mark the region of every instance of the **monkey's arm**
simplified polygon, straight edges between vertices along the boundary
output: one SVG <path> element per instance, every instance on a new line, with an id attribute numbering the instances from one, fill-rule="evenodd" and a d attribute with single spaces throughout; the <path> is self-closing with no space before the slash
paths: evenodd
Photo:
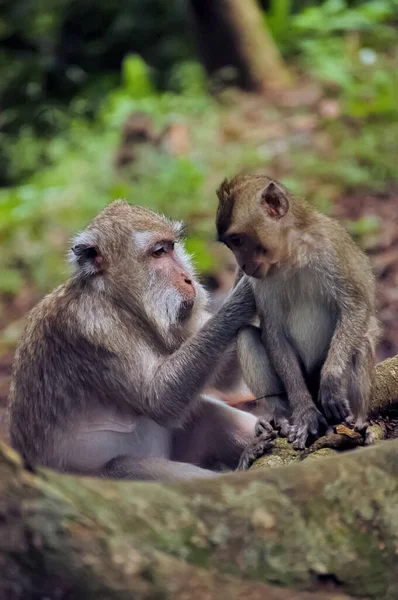
<path id="1" fill-rule="evenodd" d="M 200 331 L 183 343 L 177 351 L 157 366 L 152 375 L 149 389 L 145 390 L 145 402 L 142 408 L 146 414 L 154 419 L 161 418 L 171 424 L 180 422 L 184 410 L 187 406 L 203 389 L 207 385 L 217 366 L 221 356 L 231 343 L 240 328 L 248 324 L 255 315 L 255 303 L 251 287 L 247 281 L 242 281 L 236 288 L 217 313 L 208 320 Z"/>
<path id="2" fill-rule="evenodd" d="M 285 391 L 282 383 L 269 359 L 268 355 L 261 337 L 261 331 L 257 326 L 249 325 L 241 330 L 238 335 L 237 342 L 237 351 L 240 368 L 244 379 L 247 384 L 256 397 L 262 412 L 262 418 L 271 423 L 279 430 L 281 435 L 287 436 L 289 428 L 289 409 Z"/>
<path id="3" fill-rule="evenodd" d="M 229 391 L 238 385 L 242 377 L 237 355 L 236 341 L 233 340 L 219 358 L 216 367 L 209 380 L 207 385 L 212 388 L 216 388 L 221 391 Z M 200 326 L 202 328 L 212 317 L 212 313 L 203 310 Z"/>
<path id="4" fill-rule="evenodd" d="M 265 318 L 263 324 L 262 339 L 277 374 L 282 382 L 287 394 L 292 413 L 292 424 L 289 434 L 289 439 L 295 449 L 303 449 L 309 436 L 317 436 L 328 426 L 325 420 L 315 405 L 305 382 L 299 361 L 295 352 L 282 330 L 278 328 L 270 318 Z"/>
<path id="5" fill-rule="evenodd" d="M 341 310 L 331 342 L 326 360 L 322 368 L 319 393 L 319 402 L 326 417 L 330 423 L 339 423 L 343 421 L 349 416 L 350 410 L 347 395 L 347 379 L 350 367 L 353 368 L 353 357 L 355 352 L 360 346 L 365 334 L 370 315 L 367 307 L 354 306 L 351 299 L 352 308 L 345 307 Z M 366 412 L 366 406 L 361 406 L 359 412 Z M 368 399 L 364 397 L 362 401 L 365 405 Z"/>
<path id="6" fill-rule="evenodd" d="M 215 371 L 208 384 L 222 391 L 229 391 L 238 385 L 241 378 L 241 372 L 238 360 L 235 341 L 233 341 L 224 352 L 218 362 Z"/>
<path id="7" fill-rule="evenodd" d="M 210 382 L 210 385 L 226 391 L 237 385 L 242 378 L 241 362 L 238 356 L 237 340 L 240 338 L 240 333 L 237 339 L 232 342 L 226 350 L 220 360 L 213 376 Z M 239 282 L 245 277 L 247 283 L 248 279 L 244 274 L 243 270 L 238 267 L 233 288 L 234 289 L 238 286 Z M 210 318 L 210 314 L 206 312 L 207 318 Z M 261 348 L 265 352 L 263 346 L 260 341 Z M 258 321 L 257 316 L 255 321 Z"/>

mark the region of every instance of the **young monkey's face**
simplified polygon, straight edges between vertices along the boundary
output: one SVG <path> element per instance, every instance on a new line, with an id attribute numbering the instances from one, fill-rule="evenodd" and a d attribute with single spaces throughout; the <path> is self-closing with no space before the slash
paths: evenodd
<path id="1" fill-rule="evenodd" d="M 260 279 L 266 276 L 271 266 L 280 263 L 284 257 L 283 247 L 284 229 L 282 222 L 289 209 L 289 201 L 284 190 L 265 177 L 247 179 L 243 178 L 236 178 L 230 183 L 224 182 L 218 191 L 219 203 L 216 222 L 218 233 L 218 239 L 229 247 L 234 254 L 239 266 L 248 276 Z"/>
<path id="2" fill-rule="evenodd" d="M 272 263 L 270 249 L 264 246 L 258 238 L 254 231 L 252 235 L 245 233 L 238 233 L 230 232 L 223 240 L 226 245 L 231 249 L 235 256 L 237 262 L 239 266 L 248 276 L 256 278 L 261 278 L 266 275 Z"/>

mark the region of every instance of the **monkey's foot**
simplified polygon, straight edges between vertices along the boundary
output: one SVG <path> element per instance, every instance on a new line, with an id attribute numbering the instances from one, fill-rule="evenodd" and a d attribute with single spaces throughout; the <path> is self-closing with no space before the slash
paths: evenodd
<path id="1" fill-rule="evenodd" d="M 309 407 L 304 411 L 293 415 L 292 424 L 289 430 L 288 441 L 293 444 L 293 448 L 296 450 L 305 450 L 308 438 L 316 439 L 320 437 L 328 428 L 327 422 L 318 409 L 314 405 Z"/>
<path id="2" fill-rule="evenodd" d="M 351 414 L 349 414 L 345 419 L 343 423 L 343 425 L 350 428 L 354 428 L 355 424 L 355 419 L 353 415 Z"/>
<path id="3" fill-rule="evenodd" d="M 255 439 L 244 450 L 240 458 L 238 466 L 236 470 L 246 470 L 259 458 L 274 447 L 275 441 L 276 433 L 268 422 L 263 420 L 258 420 L 255 427 Z"/>
<path id="4" fill-rule="evenodd" d="M 319 405 L 329 424 L 334 424 L 343 423 L 350 415 L 350 410 L 348 402 L 344 397 L 336 383 L 327 381 L 321 382 L 319 394 Z"/>

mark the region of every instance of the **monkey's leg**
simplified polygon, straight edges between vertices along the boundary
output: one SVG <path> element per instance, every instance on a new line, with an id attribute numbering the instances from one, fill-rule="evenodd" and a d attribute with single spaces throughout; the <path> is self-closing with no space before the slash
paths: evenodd
<path id="1" fill-rule="evenodd" d="M 216 472 L 201 468 L 192 464 L 177 462 L 161 458 L 139 458 L 128 456 L 118 456 L 107 463 L 101 473 L 103 478 L 148 481 L 173 481 L 194 479 L 207 478 L 218 476 Z"/>
<path id="2" fill-rule="evenodd" d="M 352 358 L 361 347 L 365 339 L 371 342 L 376 321 L 372 318 L 368 321 L 368 310 L 364 307 L 358 308 L 354 306 L 349 310 L 343 311 L 334 331 L 330 344 L 326 360 L 322 368 L 318 401 L 329 424 L 344 422 L 350 413 L 350 405 L 347 393 L 347 383 L 353 369 Z"/>
<path id="3" fill-rule="evenodd" d="M 214 465 L 214 463 L 221 463 L 231 469 L 235 469 L 242 453 L 246 447 L 252 444 L 255 438 L 257 418 L 249 413 L 237 410 L 210 396 L 201 396 L 191 419 L 182 429 L 175 432 L 172 455 L 173 460 L 179 460 L 204 466 Z M 267 439 L 267 444 L 263 444 L 262 455 L 271 445 L 271 439 Z"/>
<path id="4" fill-rule="evenodd" d="M 239 332 L 237 340 L 237 351 L 239 362 L 243 377 L 248 386 L 257 398 L 262 398 L 258 402 L 262 409 L 262 413 L 261 418 L 273 424 L 280 432 L 283 437 L 288 436 L 290 411 L 287 400 L 287 396 L 279 395 L 284 393 L 283 385 L 270 362 L 265 348 L 261 338 L 261 330 L 254 326 L 247 326 Z"/>
<path id="5" fill-rule="evenodd" d="M 241 455 L 238 465 L 237 470 L 247 470 L 256 459 L 264 455 L 266 451 L 271 449 L 274 445 L 273 441 L 276 437 L 276 433 L 268 422 L 260 420 L 256 423 L 255 432 L 255 439 L 244 450 Z"/>
<path id="6" fill-rule="evenodd" d="M 355 426 L 359 430 L 365 430 L 367 426 L 367 415 L 374 373 L 375 357 L 374 348 L 367 338 L 364 343 L 354 355 L 352 367 L 348 382 L 348 398 Z M 365 437 L 365 443 L 369 445 L 372 441 L 369 437 Z"/>

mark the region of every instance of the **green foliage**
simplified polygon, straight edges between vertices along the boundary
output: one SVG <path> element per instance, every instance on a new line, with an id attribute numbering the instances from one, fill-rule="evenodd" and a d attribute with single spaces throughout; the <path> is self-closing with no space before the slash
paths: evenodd
<path id="1" fill-rule="evenodd" d="M 17 143 L 20 127 L 25 128 L 46 141 L 48 137 L 63 133 L 68 126 L 64 121 L 79 115 L 91 118 L 102 104 L 102 100 L 118 83 L 123 56 L 139 53 L 153 69 L 153 78 L 157 84 L 164 87 L 175 64 L 191 57 L 191 44 L 186 34 L 185 17 L 180 0 L 126 0 L 122 2 L 86 0 L 82 2 L 70 0 L 4 0 L 0 4 L 0 103 L 1 107 L 0 126 L 0 186 L 16 183 L 48 161 L 45 148 L 32 154 L 28 163 L 23 169 L 13 163 L 13 147 Z M 132 59 L 123 63 L 123 76 L 134 97 L 145 84 L 138 72 L 139 64 Z M 71 102 L 77 98 L 79 103 Z"/>
<path id="2" fill-rule="evenodd" d="M 319 80 L 329 86 L 335 86 L 335 92 L 341 95 L 346 113 L 357 118 L 374 114 L 397 112 L 396 100 L 398 89 L 398 57 L 395 41 L 396 33 L 394 20 L 398 15 L 398 0 L 373 0 L 359 4 L 352 8 L 343 0 L 327 0 L 318 6 L 312 6 L 292 18 L 292 25 L 302 57 L 303 66 Z"/>
<path id="3" fill-rule="evenodd" d="M 150 80 L 147 67 L 139 56 L 129 55 L 124 58 L 122 65 L 122 80 L 125 91 L 131 99 L 145 98 L 145 97 L 150 96 L 155 92 Z"/>
<path id="4" fill-rule="evenodd" d="M 190 73 L 188 64 L 180 68 L 187 74 L 183 93 L 155 93 L 150 81 L 149 73 L 142 60 L 137 57 L 129 57 L 124 62 L 122 84 L 105 98 L 97 120 L 91 123 L 80 118 L 71 118 L 63 135 L 52 138 L 46 145 L 46 155 L 50 164 L 27 178 L 22 185 L 0 189 L 0 232 L 3 266 L 0 281 L 0 292 L 16 293 L 24 281 L 31 281 L 41 294 L 66 277 L 64 257 L 70 236 L 89 222 L 99 210 L 116 197 L 124 197 L 133 202 L 149 206 L 174 218 L 192 221 L 189 231 L 188 246 L 195 255 L 200 270 L 210 269 L 212 262 L 206 243 L 211 221 L 210 213 L 215 204 L 215 194 L 208 195 L 204 184 L 212 169 L 208 161 L 214 160 L 215 153 L 204 154 L 203 149 L 178 157 L 152 149 L 146 150 L 135 164 L 120 171 L 114 168 L 113 163 L 123 122 L 130 113 L 137 110 L 145 110 L 159 127 L 181 118 L 194 122 L 205 114 L 208 126 L 198 128 L 193 141 L 207 139 L 206 146 L 211 144 L 213 124 L 218 124 L 219 110 L 214 100 L 203 93 L 203 77 L 196 64 Z M 41 153 L 41 141 L 27 135 L 19 140 L 20 149 Z M 194 213 L 205 216 L 193 222 L 191 218 Z M 222 160 L 220 180 L 227 165 Z"/>
<path id="5" fill-rule="evenodd" d="M 360 237 L 377 232 L 380 228 L 380 224 L 379 219 L 375 216 L 370 215 L 362 218 L 357 221 L 350 221 L 345 223 L 346 227 L 353 237 Z"/>
<path id="6" fill-rule="evenodd" d="M 395 16 L 398 8 L 398 2 L 395 0 L 373 0 L 359 4 L 352 8 L 348 8 L 348 3 L 344 0 L 326 0 L 319 5 L 309 7 L 294 18 L 294 26 L 296 30 L 306 34 L 317 36 L 339 32 L 356 31 L 371 31 L 380 35 L 383 30 L 374 30 L 379 26 Z"/>
<path id="7" fill-rule="evenodd" d="M 278 44 L 283 46 L 287 42 L 289 35 L 289 26 L 292 9 L 292 0 L 272 0 L 268 11 L 267 12 L 266 22 L 271 32 L 273 37 Z"/>
<path id="8" fill-rule="evenodd" d="M 308 196 L 322 211 L 330 212 L 335 195 L 359 188 L 385 189 L 397 180 L 396 165 L 398 130 L 398 54 L 393 26 L 398 0 L 354 3 L 332 0 L 321 3 L 306 2 L 307 7 L 297 13 L 297 1 L 270 2 L 266 19 L 282 51 L 307 76 L 316 80 L 341 113 L 338 118 L 319 117 L 318 128 L 327 143 L 320 151 L 313 136 L 305 133 L 296 143 L 287 132 L 283 151 L 273 151 L 265 130 L 263 143 L 252 140 L 238 129 L 244 110 L 230 102 L 219 103 L 207 93 L 207 80 L 199 63 L 192 62 L 178 0 L 168 3 L 158 0 L 129 0 L 125 3 L 61 0 L 36 3 L 31 0 L 6 0 L 0 9 L 0 39 L 6 43 L 0 53 L 0 96 L 2 111 L 0 118 L 0 181 L 9 185 L 0 189 L 0 234 L 2 257 L 0 294 L 13 297 L 28 283 L 41 294 L 66 277 L 64 256 L 71 236 L 113 199 L 121 196 L 187 222 L 188 230 L 187 248 L 194 254 L 200 271 L 209 271 L 214 267 L 208 241 L 214 238 L 215 188 L 222 178 L 244 168 L 282 169 L 283 181 L 298 193 Z M 124 121 L 134 111 L 142 111 L 151 117 L 158 133 L 170 124 L 179 123 L 189 132 L 189 149 L 181 155 L 172 153 L 150 146 L 138 154 L 134 163 L 118 170 L 113 166 Z M 367 219 L 347 225 L 359 240 L 375 233 L 377 223 Z M 264 123 L 281 124 L 293 114 L 264 104 Z M 82 22 L 72 53 L 60 64 L 60 49 L 64 48 L 74 24 Z M 228 115 L 238 133 L 223 139 L 224 116 Z"/>

